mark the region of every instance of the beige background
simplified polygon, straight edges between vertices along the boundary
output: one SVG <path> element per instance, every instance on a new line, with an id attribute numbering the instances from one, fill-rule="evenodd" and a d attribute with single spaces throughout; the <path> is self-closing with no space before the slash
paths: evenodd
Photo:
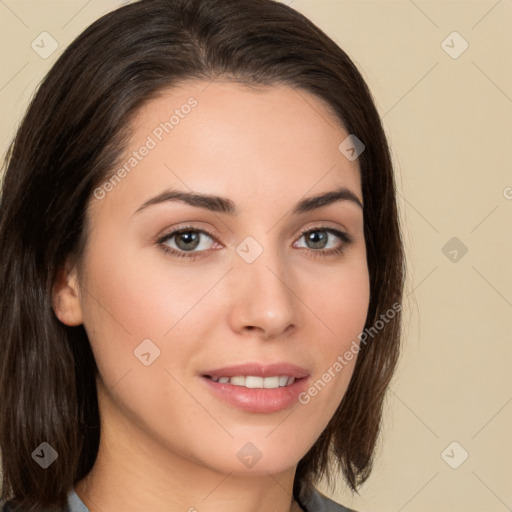
<path id="1" fill-rule="evenodd" d="M 399 368 L 387 399 L 383 435 L 372 475 L 355 498 L 341 484 L 337 490 L 322 489 L 337 500 L 362 512 L 504 512 L 512 509 L 512 342 L 512 163 L 511 139 L 512 131 L 512 1 L 342 0 L 285 0 L 327 32 L 354 59 L 373 92 L 393 149 L 410 270 L 407 291 L 404 349 Z M 2 117 L 0 149 L 3 153 L 36 86 L 65 46 L 90 23 L 122 1 L 92 1 L 0 0 L 1 57 L 0 100 Z M 30 45 L 45 30 L 60 44 L 54 54 L 43 60 Z M 470 455 L 456 470 L 449 466 L 460 462 L 465 450 Z M 465 40 L 469 46 L 459 57 L 453 58 L 465 47 Z M 462 256 L 461 243 L 468 249 Z M 442 249 L 453 236 L 452 244 Z"/>

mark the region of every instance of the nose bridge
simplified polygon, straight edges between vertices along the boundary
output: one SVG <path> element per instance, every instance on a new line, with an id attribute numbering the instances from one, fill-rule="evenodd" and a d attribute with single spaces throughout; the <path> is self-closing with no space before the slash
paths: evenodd
<path id="1" fill-rule="evenodd" d="M 271 242 L 271 236 L 266 236 L 263 244 L 252 237 L 247 237 L 237 246 L 234 267 L 231 277 L 234 282 L 236 299 L 231 313 L 232 327 L 237 331 L 256 328 L 264 332 L 267 338 L 277 336 L 295 322 L 296 308 L 296 299 L 291 288 L 289 267 L 288 269 L 277 246 Z"/>

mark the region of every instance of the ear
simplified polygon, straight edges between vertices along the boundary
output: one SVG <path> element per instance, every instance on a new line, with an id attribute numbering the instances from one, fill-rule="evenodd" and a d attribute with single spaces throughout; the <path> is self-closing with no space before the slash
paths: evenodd
<path id="1" fill-rule="evenodd" d="M 52 303 L 53 309 L 58 319 L 67 326 L 76 326 L 83 323 L 82 307 L 80 301 L 77 272 L 75 267 L 72 268 L 68 260 L 65 265 L 58 269 L 53 285 L 52 294 Z"/>

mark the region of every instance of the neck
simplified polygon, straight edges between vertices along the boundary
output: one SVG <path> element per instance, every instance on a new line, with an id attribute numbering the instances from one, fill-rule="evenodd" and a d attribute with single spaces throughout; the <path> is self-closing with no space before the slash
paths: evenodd
<path id="1" fill-rule="evenodd" d="M 302 512 L 292 495 L 293 483 L 296 466 L 275 474 L 267 472 L 233 472 L 223 473 L 175 449 L 167 448 L 123 417 L 103 402 L 101 407 L 102 427 L 98 455 L 90 473 L 76 484 L 76 492 L 91 512 L 104 512 L 110 510 L 122 510 L 126 512 L 138 512 L 145 509 L 154 512 L 211 512 L 220 510 L 227 512 Z M 106 416 L 109 421 L 102 421 Z"/>

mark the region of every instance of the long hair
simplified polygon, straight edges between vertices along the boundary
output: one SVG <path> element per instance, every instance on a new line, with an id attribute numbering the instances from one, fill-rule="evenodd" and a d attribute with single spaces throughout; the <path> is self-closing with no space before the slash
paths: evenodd
<path id="1" fill-rule="evenodd" d="M 129 137 L 128 128 L 138 109 L 163 91 L 189 79 L 206 80 L 225 79 L 252 85 L 287 85 L 323 98 L 347 131 L 363 141 L 366 150 L 359 155 L 364 206 L 364 227 L 370 283 L 370 302 L 365 328 L 372 328 L 385 312 L 401 303 L 405 273 L 391 157 L 382 125 L 367 84 L 347 54 L 308 19 L 288 6 L 271 0 L 142 0 L 105 15 L 88 27 L 63 53 L 40 84 L 7 154 L 0 204 L 0 330 L 0 443 L 3 471 L 2 498 L 27 507 L 64 506 L 68 491 L 93 468 L 99 445 L 100 425 L 95 380 L 97 368 L 84 327 L 68 327 L 59 322 L 52 309 L 52 286 L 58 269 L 69 255 L 79 259 L 87 237 L 86 208 L 96 187 L 110 177 Z M 401 311 L 397 312 L 361 349 L 346 393 L 324 432 L 298 464 L 292 491 L 296 500 L 324 476 L 334 482 L 334 471 L 340 470 L 353 492 L 369 477 L 380 427 L 384 396 L 399 356 Z M 33 452 L 45 441 L 58 453 L 58 459 L 45 470 L 33 461 Z"/>

